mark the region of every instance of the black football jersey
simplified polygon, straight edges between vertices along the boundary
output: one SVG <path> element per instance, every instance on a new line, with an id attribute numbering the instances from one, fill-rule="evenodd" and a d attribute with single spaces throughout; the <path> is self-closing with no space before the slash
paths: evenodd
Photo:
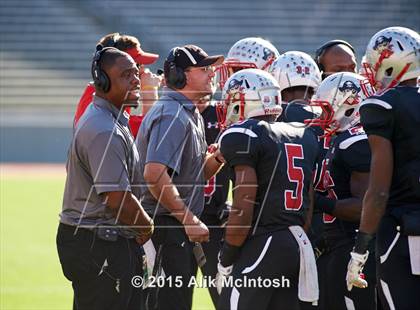
<path id="1" fill-rule="evenodd" d="M 210 217 L 216 216 L 218 218 L 224 210 L 225 204 L 228 197 L 229 185 L 229 168 L 226 166 L 219 171 L 219 173 L 208 180 L 204 191 L 205 195 L 205 206 L 201 218 L 207 224 L 216 224 L 213 222 L 208 222 Z M 205 132 L 207 146 L 216 142 L 220 132 L 219 126 L 217 118 L 216 107 L 213 105 L 209 105 L 201 114 L 204 120 Z"/>
<path id="2" fill-rule="evenodd" d="M 344 199 L 352 197 L 350 181 L 352 172 L 364 172 L 368 173 L 370 170 L 370 165 L 371 155 L 366 133 L 363 129 L 363 127 L 359 125 L 337 134 L 333 139 L 332 144 L 326 156 L 326 171 L 323 177 L 323 186 L 327 189 L 328 197 L 338 200 Z M 337 218 L 328 214 L 324 214 L 323 218 L 324 222 L 324 234 L 330 245 L 348 238 L 353 238 L 360 223 L 348 222 Z"/>
<path id="3" fill-rule="evenodd" d="M 330 139 L 329 137 L 322 137 L 324 132 L 320 126 L 311 126 L 310 129 L 313 130 L 318 140 L 318 153 L 314 168 L 313 169 L 313 182 L 315 191 L 316 191 L 322 195 L 327 195 L 327 191 L 323 185 L 322 179 L 326 170 L 325 157 L 329 147 Z M 304 123 L 305 121 L 319 117 L 313 110 L 313 107 L 300 103 L 290 103 L 288 104 L 282 104 L 283 112 L 277 121 L 281 121 L 289 123 L 298 123 L 297 127 L 308 127 Z M 323 233 L 323 213 L 316 209 L 313 212 L 310 229 L 307 233 L 309 238 L 313 244 L 317 244 Z"/>
<path id="4" fill-rule="evenodd" d="M 318 151 L 317 139 L 312 130 L 294 127 L 288 123 L 279 122 L 269 123 L 250 118 L 244 122 L 236 124 L 230 127 L 222 134 L 220 142 L 223 155 L 230 167 L 234 167 L 238 165 L 247 165 L 252 167 L 256 170 L 258 186 L 253 221 L 253 232 L 257 234 L 284 229 L 291 225 L 303 225 L 309 204 L 308 190 L 311 182 L 313 168 Z"/>
<path id="5" fill-rule="evenodd" d="M 293 126 L 302 127 L 308 127 L 304 124 L 305 120 L 316 119 L 314 118 L 320 117 L 312 111 L 312 107 L 308 105 L 303 104 L 299 103 L 292 103 L 288 104 L 282 104 L 283 111 L 280 117 L 276 120 L 280 122 L 293 123 L 300 123 Z M 322 178 L 326 168 L 325 163 L 325 157 L 329 147 L 330 141 L 330 137 L 321 138 L 323 135 L 323 130 L 318 126 L 309 127 L 315 133 L 318 138 L 318 142 L 319 146 L 318 148 L 319 152 L 317 158 L 314 168 L 314 177 L 313 181 L 315 190 L 322 193 L 326 193 L 326 189 L 323 187 Z"/>
<path id="6" fill-rule="evenodd" d="M 397 206 L 414 206 L 420 209 L 420 93 L 419 87 L 400 86 L 387 90 L 383 94 L 370 97 L 363 102 L 360 109 L 361 117 L 361 121 L 368 135 L 377 135 L 385 138 L 392 142 L 394 160 L 393 175 L 387 209 L 389 211 Z"/>

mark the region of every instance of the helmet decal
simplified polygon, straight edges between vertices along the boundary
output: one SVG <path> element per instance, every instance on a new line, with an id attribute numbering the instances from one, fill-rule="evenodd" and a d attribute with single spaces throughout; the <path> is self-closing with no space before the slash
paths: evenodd
<path id="1" fill-rule="evenodd" d="M 264 54 L 262 58 L 267 61 L 271 59 L 274 59 L 275 57 L 275 53 L 271 50 L 266 47 L 264 47 L 263 50 L 263 54 Z"/>
<path id="2" fill-rule="evenodd" d="M 348 96 L 345 103 L 351 105 L 358 104 L 360 100 L 358 99 L 360 98 L 359 93 L 361 89 L 361 87 L 359 87 L 352 81 L 349 80 L 344 82 L 342 86 L 338 88 L 340 92 L 344 93 L 343 94 Z"/>
<path id="3" fill-rule="evenodd" d="M 386 36 L 379 36 L 375 41 L 373 48 L 375 50 L 380 54 L 386 51 L 391 54 L 393 53 L 393 49 L 392 51 L 393 46 L 394 45 L 390 44 L 392 40 L 392 37 L 387 38 Z"/>

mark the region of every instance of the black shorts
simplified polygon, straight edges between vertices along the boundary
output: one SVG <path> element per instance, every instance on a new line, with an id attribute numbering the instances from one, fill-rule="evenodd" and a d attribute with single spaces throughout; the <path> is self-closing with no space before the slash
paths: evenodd
<path id="1" fill-rule="evenodd" d="M 378 294 L 382 305 L 384 309 L 398 309 L 407 310 L 420 308 L 420 275 L 412 275 L 410 260 L 408 241 L 408 237 L 397 230 L 398 223 L 394 217 L 386 215 L 382 218 L 377 234 L 377 251 L 376 249 Z"/>
<path id="2" fill-rule="evenodd" d="M 341 241 L 339 246 L 336 246 L 324 253 L 317 261 L 319 274 L 318 275 L 320 287 L 320 309 L 349 310 L 347 309 L 364 310 L 376 310 L 376 288 L 375 253 L 370 253 L 363 271 L 368 282 L 368 287 L 364 289 L 354 287 L 349 293 L 345 279 L 347 271 L 347 267 L 350 259 L 350 253 L 353 249 L 354 243 L 353 239 L 346 239 Z"/>
<path id="3" fill-rule="evenodd" d="M 232 285 L 223 288 L 217 309 L 222 310 L 234 308 L 243 310 L 250 309 L 286 309 L 290 310 L 299 309 L 298 292 L 298 284 L 300 260 L 299 247 L 296 240 L 288 229 L 266 234 L 253 237 L 246 241 L 242 247 L 240 255 L 234 266 L 232 273 Z"/>

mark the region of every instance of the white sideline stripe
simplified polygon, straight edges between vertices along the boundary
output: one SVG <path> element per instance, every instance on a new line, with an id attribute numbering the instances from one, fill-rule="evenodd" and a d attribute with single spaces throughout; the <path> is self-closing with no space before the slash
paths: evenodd
<path id="1" fill-rule="evenodd" d="M 221 136 L 219 140 L 221 144 L 221 142 L 224 136 L 231 133 L 241 133 L 249 136 L 253 138 L 257 138 L 258 136 L 256 133 L 249 129 L 245 128 L 229 128 L 231 129 L 227 129 Z"/>
<path id="2" fill-rule="evenodd" d="M 242 272 L 242 274 L 245 274 L 250 272 L 254 270 L 259 264 L 261 262 L 267 251 L 272 239 L 272 236 L 270 236 L 267 240 L 263 249 L 260 255 L 257 260 L 252 266 L 245 268 Z"/>
<path id="3" fill-rule="evenodd" d="M 400 234 L 398 231 L 393 241 L 388 249 L 384 255 L 380 256 L 380 263 L 383 264 L 387 259 L 391 251 L 395 245 L 399 238 Z"/>
<path id="4" fill-rule="evenodd" d="M 234 287 L 233 288 L 231 293 L 230 302 L 230 309 L 233 310 L 237 310 L 238 308 L 239 299 L 240 295 L 239 291 Z"/>
<path id="5" fill-rule="evenodd" d="M 380 280 L 381 286 L 389 307 L 390 309 L 391 310 L 395 310 L 395 308 L 391 294 L 388 286 L 386 282 L 381 279 Z"/>
<path id="6" fill-rule="evenodd" d="M 347 139 L 343 141 L 339 144 L 339 148 L 343 150 L 347 149 L 349 147 L 356 142 L 366 139 L 367 139 L 367 135 L 366 134 L 362 134 L 362 135 L 355 136 Z"/>
<path id="7" fill-rule="evenodd" d="M 346 296 L 344 296 L 346 306 L 347 310 L 355 310 L 355 306 L 353 300 Z"/>
<path id="8" fill-rule="evenodd" d="M 383 107 L 389 110 L 392 109 L 392 106 L 388 103 L 382 100 L 373 98 L 371 99 L 366 99 L 366 100 L 362 102 L 361 106 L 367 105 L 370 104 L 375 104 Z"/>

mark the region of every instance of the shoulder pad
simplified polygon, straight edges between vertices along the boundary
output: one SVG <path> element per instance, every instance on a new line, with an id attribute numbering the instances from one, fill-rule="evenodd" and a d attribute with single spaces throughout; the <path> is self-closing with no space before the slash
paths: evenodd
<path id="1" fill-rule="evenodd" d="M 348 148 L 355 143 L 359 141 L 367 139 L 367 135 L 365 134 L 358 134 L 360 135 L 352 136 L 344 140 L 339 143 L 339 149 L 340 149 L 344 150 Z"/>
<path id="2" fill-rule="evenodd" d="M 252 138 L 257 138 L 258 136 L 253 130 L 243 127 L 231 127 L 224 131 L 222 135 L 221 135 L 219 139 L 219 143 L 221 143 L 222 139 L 227 135 L 234 133 L 238 133 L 246 135 Z"/>
<path id="3" fill-rule="evenodd" d="M 371 105 L 375 105 L 380 106 L 388 110 L 392 109 L 392 106 L 388 103 L 385 101 L 375 98 L 367 98 L 369 99 L 365 99 L 361 104 L 361 108 L 363 106 Z"/>

